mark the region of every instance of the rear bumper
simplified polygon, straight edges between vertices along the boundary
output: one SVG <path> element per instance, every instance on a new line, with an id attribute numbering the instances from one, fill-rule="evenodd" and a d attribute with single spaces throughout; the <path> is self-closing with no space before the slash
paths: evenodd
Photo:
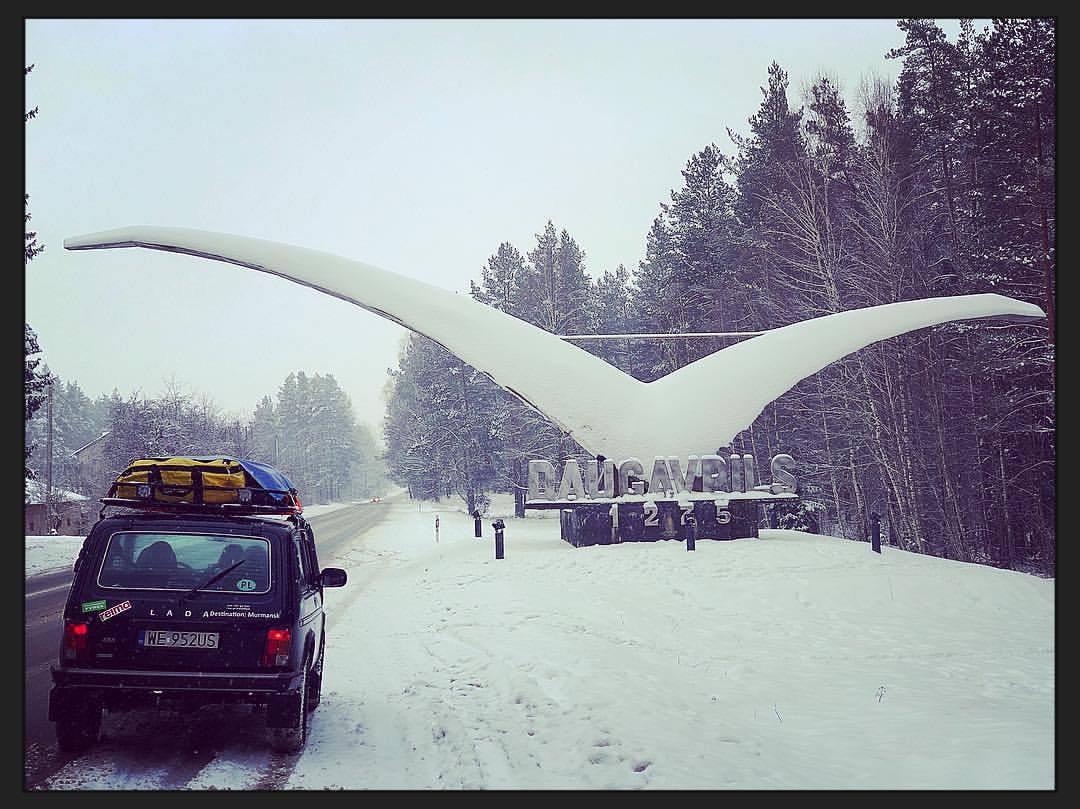
<path id="1" fill-rule="evenodd" d="M 259 673 L 179 672 L 175 671 L 135 670 L 61 667 L 54 664 L 51 668 L 52 679 L 55 686 L 65 688 L 156 692 L 161 691 L 189 693 L 194 692 L 251 693 L 273 694 L 294 690 L 299 687 L 300 671 Z"/>
<path id="2" fill-rule="evenodd" d="M 260 703 L 267 706 L 267 727 L 297 727 L 302 718 L 300 714 L 302 703 L 300 691 L 301 673 L 294 671 L 271 673 L 204 673 L 159 671 L 63 668 L 54 664 L 51 669 L 54 685 L 49 694 L 49 721 L 56 721 L 79 714 L 89 705 L 107 706 L 110 710 L 136 706 L 156 701 L 202 704 L 235 701 Z"/>

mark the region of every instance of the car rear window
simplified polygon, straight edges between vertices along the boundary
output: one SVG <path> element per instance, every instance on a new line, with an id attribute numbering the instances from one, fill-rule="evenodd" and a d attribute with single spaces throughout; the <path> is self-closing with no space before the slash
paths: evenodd
<path id="1" fill-rule="evenodd" d="M 238 563 L 232 570 L 202 589 L 208 592 L 255 594 L 268 592 L 271 584 L 270 545 L 265 538 L 194 533 L 158 533 L 122 531 L 111 536 L 97 576 L 98 585 L 105 588 L 160 590 L 187 590 L 205 584 L 223 571 Z"/>

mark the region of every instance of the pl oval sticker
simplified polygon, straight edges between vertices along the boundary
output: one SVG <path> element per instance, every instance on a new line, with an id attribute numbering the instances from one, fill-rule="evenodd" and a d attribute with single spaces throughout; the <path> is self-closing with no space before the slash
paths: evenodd
<path id="1" fill-rule="evenodd" d="M 255 581 L 248 579 L 241 579 L 236 581 L 236 586 L 239 591 L 250 591 L 255 589 L 256 585 Z"/>

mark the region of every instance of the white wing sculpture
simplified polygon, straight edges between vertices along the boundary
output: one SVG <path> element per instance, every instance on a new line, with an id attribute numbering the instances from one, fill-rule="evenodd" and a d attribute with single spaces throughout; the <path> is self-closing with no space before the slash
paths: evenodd
<path id="1" fill-rule="evenodd" d="M 180 228 L 135 226 L 65 239 L 66 250 L 139 247 L 176 252 L 226 262 L 277 275 L 350 302 L 432 339 L 551 420 L 590 452 L 616 459 L 711 453 L 728 444 L 758 416 L 767 405 L 803 379 L 848 354 L 877 341 L 947 321 L 991 317 L 1028 321 L 1045 317 L 1040 307 L 993 293 L 907 301 L 832 314 L 776 329 L 709 355 L 650 383 L 640 382 L 601 359 L 537 327 L 459 294 L 333 254 L 259 239 Z"/>

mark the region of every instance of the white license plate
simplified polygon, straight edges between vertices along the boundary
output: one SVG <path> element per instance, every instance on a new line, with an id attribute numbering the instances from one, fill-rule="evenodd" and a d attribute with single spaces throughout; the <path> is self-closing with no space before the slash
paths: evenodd
<path id="1" fill-rule="evenodd" d="M 218 648 L 219 640 L 219 632 L 200 632 L 165 630 L 145 630 L 141 643 L 146 647 L 156 647 L 212 650 Z"/>

